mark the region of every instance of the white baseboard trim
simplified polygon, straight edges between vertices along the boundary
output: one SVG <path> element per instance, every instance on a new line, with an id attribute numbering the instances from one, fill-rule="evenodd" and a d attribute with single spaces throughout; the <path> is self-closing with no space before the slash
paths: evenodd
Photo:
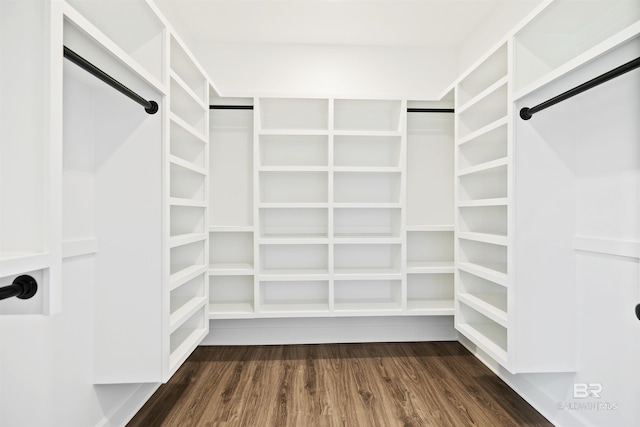
<path id="1" fill-rule="evenodd" d="M 458 341 L 483 363 L 536 410 L 551 422 L 555 427 L 597 427 L 584 418 L 577 411 L 569 411 L 558 408 L 558 400 L 550 396 L 533 383 L 526 378 L 526 374 L 511 374 L 462 335 Z"/>
<path id="2" fill-rule="evenodd" d="M 321 318 L 277 319 L 245 319 L 211 320 L 209 334 L 200 345 L 264 345 L 375 342 L 445 341 L 454 341 L 458 339 L 458 335 L 454 328 L 452 316 L 419 316 L 411 317 L 363 317 Z"/>
<path id="3" fill-rule="evenodd" d="M 119 402 L 109 413 L 105 415 L 101 421 L 96 424 L 96 427 L 124 427 L 129 422 L 148 400 L 159 387 L 161 383 L 144 383 L 138 385 Z"/>

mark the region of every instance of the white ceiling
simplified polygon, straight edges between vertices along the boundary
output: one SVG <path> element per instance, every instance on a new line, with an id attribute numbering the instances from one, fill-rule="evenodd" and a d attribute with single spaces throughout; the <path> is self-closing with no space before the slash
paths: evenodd
<path id="1" fill-rule="evenodd" d="M 459 47 L 493 14 L 503 9 L 532 2 L 532 0 L 154 0 L 161 10 L 180 34 L 186 39 L 196 43 L 289 43 L 346 45 L 407 46 L 441 48 Z"/>

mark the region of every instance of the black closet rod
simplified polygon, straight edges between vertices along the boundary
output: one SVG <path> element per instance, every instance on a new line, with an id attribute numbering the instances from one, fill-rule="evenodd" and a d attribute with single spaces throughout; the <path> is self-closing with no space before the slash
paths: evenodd
<path id="1" fill-rule="evenodd" d="M 16 278 L 11 285 L 0 288 L 0 301 L 12 297 L 16 297 L 20 299 L 28 299 L 34 296 L 37 292 L 37 283 L 35 279 L 28 275 L 21 275 Z"/>
<path id="2" fill-rule="evenodd" d="M 252 110 L 255 108 L 251 105 L 211 105 L 210 104 L 209 109 L 214 110 L 218 109 L 221 110 Z"/>
<path id="3" fill-rule="evenodd" d="M 158 104 L 151 100 L 146 100 L 142 97 L 118 81 L 113 78 L 85 59 L 64 45 L 64 57 L 99 79 L 128 97 L 144 107 L 146 112 L 149 114 L 155 114 L 158 110 Z"/>
<path id="4" fill-rule="evenodd" d="M 410 112 L 421 113 L 453 113 L 456 111 L 452 108 L 407 108 L 407 112 L 412 113 Z"/>
<path id="5" fill-rule="evenodd" d="M 453 113 L 455 109 L 445 108 L 408 108 L 407 110 L 408 112 L 427 113 Z M 251 105 L 211 105 L 208 107 L 212 110 L 218 109 L 223 110 L 253 110 L 254 107 Z"/>
<path id="6" fill-rule="evenodd" d="M 639 57 L 624 64 L 612 70 L 590 80 L 542 103 L 530 108 L 525 107 L 520 110 L 520 117 L 524 120 L 529 120 L 536 113 L 558 103 L 574 96 L 626 73 L 640 67 L 640 57 Z"/>

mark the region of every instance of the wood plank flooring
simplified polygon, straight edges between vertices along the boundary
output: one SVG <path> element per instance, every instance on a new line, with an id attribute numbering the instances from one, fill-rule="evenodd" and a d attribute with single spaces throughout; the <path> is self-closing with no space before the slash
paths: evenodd
<path id="1" fill-rule="evenodd" d="M 333 426 L 361 427 L 474 426 L 553 426 L 457 342 L 426 342 L 422 343 L 384 343 L 216 347 L 199 347 L 166 385 L 162 385 L 128 425 L 129 427 L 192 426 L 212 427 L 233 426 L 247 427 L 290 426 L 294 427 Z"/>

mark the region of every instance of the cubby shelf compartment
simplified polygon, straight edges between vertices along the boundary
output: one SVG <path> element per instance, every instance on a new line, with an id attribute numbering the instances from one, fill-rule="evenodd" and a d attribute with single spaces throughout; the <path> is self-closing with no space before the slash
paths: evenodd
<path id="1" fill-rule="evenodd" d="M 508 82 L 508 76 L 505 75 L 497 81 L 489 86 L 476 96 L 463 105 L 456 109 L 456 114 L 462 114 L 466 111 L 472 108 L 477 104 L 481 103 L 484 99 L 490 96 L 495 92 L 503 88 Z"/>
<path id="2" fill-rule="evenodd" d="M 497 82 L 502 80 L 507 76 L 508 64 L 508 47 L 506 43 L 501 45 L 477 66 L 470 71 L 458 84 L 456 93 L 457 99 L 457 104 L 463 106 L 472 103 L 472 100 L 478 98 L 489 88 Z"/>
<path id="3" fill-rule="evenodd" d="M 447 266 L 452 265 L 454 261 L 454 231 L 412 231 L 407 233 L 407 266 L 412 268 L 419 267 L 436 267 L 441 268 Z"/>
<path id="4" fill-rule="evenodd" d="M 201 141 L 203 144 L 207 142 L 207 138 L 204 133 L 198 130 L 173 112 L 169 112 L 169 118 L 171 123 L 177 129 L 179 128 L 197 141 Z"/>
<path id="5" fill-rule="evenodd" d="M 193 103 L 206 110 L 208 107 L 203 101 L 201 97 L 193 91 L 189 85 L 176 73 L 174 71 L 170 71 L 169 75 L 171 80 L 177 85 L 181 88 L 184 93 L 183 95 L 189 97 L 193 102 Z"/>
<path id="6" fill-rule="evenodd" d="M 204 164 L 205 166 L 205 143 L 200 137 L 195 135 L 173 120 L 170 120 L 169 131 L 170 147 L 170 162 L 181 165 L 185 167 L 191 168 L 195 171 L 205 173 Z"/>
<path id="7" fill-rule="evenodd" d="M 253 276 L 229 276 L 221 275 L 209 276 L 209 318 L 242 317 L 254 314 L 254 280 Z"/>
<path id="8" fill-rule="evenodd" d="M 254 267 L 253 266 L 254 262 L 253 243 L 254 237 L 252 232 L 235 232 L 227 231 L 210 233 L 209 246 L 209 266 L 210 274 L 216 275 L 220 274 L 227 275 L 240 275 L 253 274 Z"/>
<path id="9" fill-rule="evenodd" d="M 319 239 L 328 237 L 328 208 L 259 208 L 260 222 L 260 239 Z"/>
<path id="10" fill-rule="evenodd" d="M 174 34 L 170 34 L 170 53 L 169 57 L 170 63 L 170 74 L 171 78 L 175 78 L 191 95 L 196 102 L 206 107 L 207 78 L 202 71 L 181 41 Z"/>
<path id="11" fill-rule="evenodd" d="M 502 127 L 505 127 L 504 133 L 506 130 L 506 126 L 508 122 L 508 118 L 506 115 L 503 117 L 501 117 L 494 121 L 462 137 L 459 136 L 457 139 L 457 144 L 458 146 L 470 143 L 470 142 L 478 140 L 487 138 L 491 136 L 490 134 L 495 131 Z"/>
<path id="12" fill-rule="evenodd" d="M 505 235 L 499 235 L 483 233 L 471 232 L 459 232 L 457 236 L 459 239 L 492 244 L 506 246 L 508 243 L 508 237 Z"/>
<path id="13" fill-rule="evenodd" d="M 507 126 L 506 121 L 497 127 L 493 128 L 471 140 L 463 144 L 459 145 L 457 168 L 458 174 L 470 173 L 474 171 L 477 166 L 480 170 L 491 165 L 495 161 L 501 162 L 506 161 L 508 154 L 508 143 Z"/>
<path id="14" fill-rule="evenodd" d="M 377 136 L 356 135 L 352 136 L 340 135 L 335 135 L 333 148 L 334 158 L 333 164 L 336 171 L 339 168 L 399 168 L 400 164 L 401 142 L 401 136 Z"/>
<path id="15" fill-rule="evenodd" d="M 461 332 L 475 344 L 501 364 L 507 367 L 508 357 L 508 352 L 507 329 L 474 309 L 458 300 L 459 312 L 456 321 L 456 328 Z"/>
<path id="16" fill-rule="evenodd" d="M 334 308 L 336 312 L 363 311 L 392 311 L 396 312 L 402 310 L 402 291 L 401 280 L 336 280 L 334 284 Z"/>
<path id="17" fill-rule="evenodd" d="M 186 168 L 181 165 L 174 163 L 170 163 L 169 171 L 170 183 L 170 197 L 178 199 L 187 199 L 197 201 L 205 201 L 205 184 L 206 174 L 201 171 L 197 172 L 190 168 Z"/>
<path id="18" fill-rule="evenodd" d="M 502 269 L 502 270 L 506 269 L 506 265 L 481 265 L 468 262 L 457 262 L 456 266 L 458 269 L 501 285 L 507 286 L 508 280 L 507 274 L 506 274 L 498 270 Z"/>
<path id="19" fill-rule="evenodd" d="M 300 314 L 309 315 L 313 313 L 325 314 L 329 312 L 329 282 L 326 280 L 319 280 L 297 281 L 260 281 L 260 292 L 259 311 L 262 315 L 271 316 L 275 316 L 279 314 Z"/>
<path id="20" fill-rule="evenodd" d="M 302 167 L 306 168 L 317 167 L 327 167 L 329 150 L 328 135 L 269 135 L 261 134 L 259 137 L 259 148 L 261 168 L 270 167 Z"/>
<path id="21" fill-rule="evenodd" d="M 208 316 L 206 312 L 206 304 L 200 308 L 177 329 L 169 335 L 169 345 L 170 349 L 169 364 L 169 368 L 171 372 L 175 371 L 208 333 Z"/>
<path id="22" fill-rule="evenodd" d="M 556 0 L 544 9 L 515 35 L 515 79 L 518 96 L 525 92 L 530 92 L 563 74 L 585 63 L 623 41 L 619 37 L 627 30 L 637 25 L 640 18 L 640 3 L 635 1 L 595 2 Z"/>
<path id="23" fill-rule="evenodd" d="M 452 271 L 447 273 L 419 274 L 412 274 L 407 276 L 407 310 L 415 312 L 422 311 L 440 315 L 452 315 L 454 312 L 454 276 Z"/>
<path id="24" fill-rule="evenodd" d="M 264 203 L 321 203 L 328 202 L 328 172 L 260 172 L 260 200 Z"/>
<path id="25" fill-rule="evenodd" d="M 293 131 L 327 131 L 329 124 L 329 102 L 325 99 L 291 99 L 261 98 L 259 101 L 259 112 L 260 132 L 265 132 L 270 130 L 284 133 L 288 130 Z"/>
<path id="26" fill-rule="evenodd" d="M 169 161 L 172 166 L 174 165 L 195 173 L 202 175 L 207 175 L 207 171 L 203 168 L 182 158 L 175 155 L 169 155 Z"/>
<path id="27" fill-rule="evenodd" d="M 458 121 L 458 134 L 460 138 L 471 135 L 475 132 L 507 116 L 507 101 L 508 85 L 504 83 L 496 89 L 461 113 L 457 113 Z"/>
<path id="28" fill-rule="evenodd" d="M 457 172 L 457 176 L 465 176 L 474 174 L 478 174 L 487 172 L 491 172 L 495 170 L 507 167 L 508 163 L 508 159 L 506 157 L 493 160 L 460 170 Z"/>
<path id="29" fill-rule="evenodd" d="M 336 243 L 334 246 L 334 271 L 335 275 L 342 274 L 358 275 L 365 274 L 392 274 L 401 272 L 401 245 L 385 243 L 381 244 L 348 244 Z"/>
<path id="30" fill-rule="evenodd" d="M 288 244 L 286 245 L 260 245 L 259 249 L 260 253 L 260 265 L 259 274 L 261 277 L 266 276 L 276 276 L 287 275 L 294 276 L 309 275 L 313 276 L 318 275 L 328 274 L 329 265 L 328 261 L 329 247 L 325 244 Z"/>
<path id="31" fill-rule="evenodd" d="M 170 333 L 174 331 L 184 324 L 190 317 L 208 303 L 203 296 L 198 297 L 194 296 L 193 297 L 185 296 L 174 296 L 172 295 L 170 299 L 170 308 L 169 329 Z"/>
<path id="32" fill-rule="evenodd" d="M 334 172 L 334 202 L 339 203 L 399 203 L 401 191 L 401 174 L 398 172 Z"/>
<path id="33" fill-rule="evenodd" d="M 401 208 L 334 208 L 334 221 L 333 234 L 336 239 L 349 238 L 400 238 L 401 222 Z"/>
<path id="34" fill-rule="evenodd" d="M 334 101 L 334 129 L 338 131 L 348 130 L 367 131 L 399 131 L 401 128 L 400 118 L 404 117 L 401 110 L 402 104 L 400 101 L 384 100 L 342 100 L 338 99 Z"/>
<path id="35" fill-rule="evenodd" d="M 170 109 L 172 113 L 176 115 L 190 127 L 199 133 L 203 133 L 205 124 L 205 116 L 204 114 L 207 110 L 205 106 L 192 97 L 192 94 L 189 92 L 176 80 L 172 77 L 170 83 Z"/>

